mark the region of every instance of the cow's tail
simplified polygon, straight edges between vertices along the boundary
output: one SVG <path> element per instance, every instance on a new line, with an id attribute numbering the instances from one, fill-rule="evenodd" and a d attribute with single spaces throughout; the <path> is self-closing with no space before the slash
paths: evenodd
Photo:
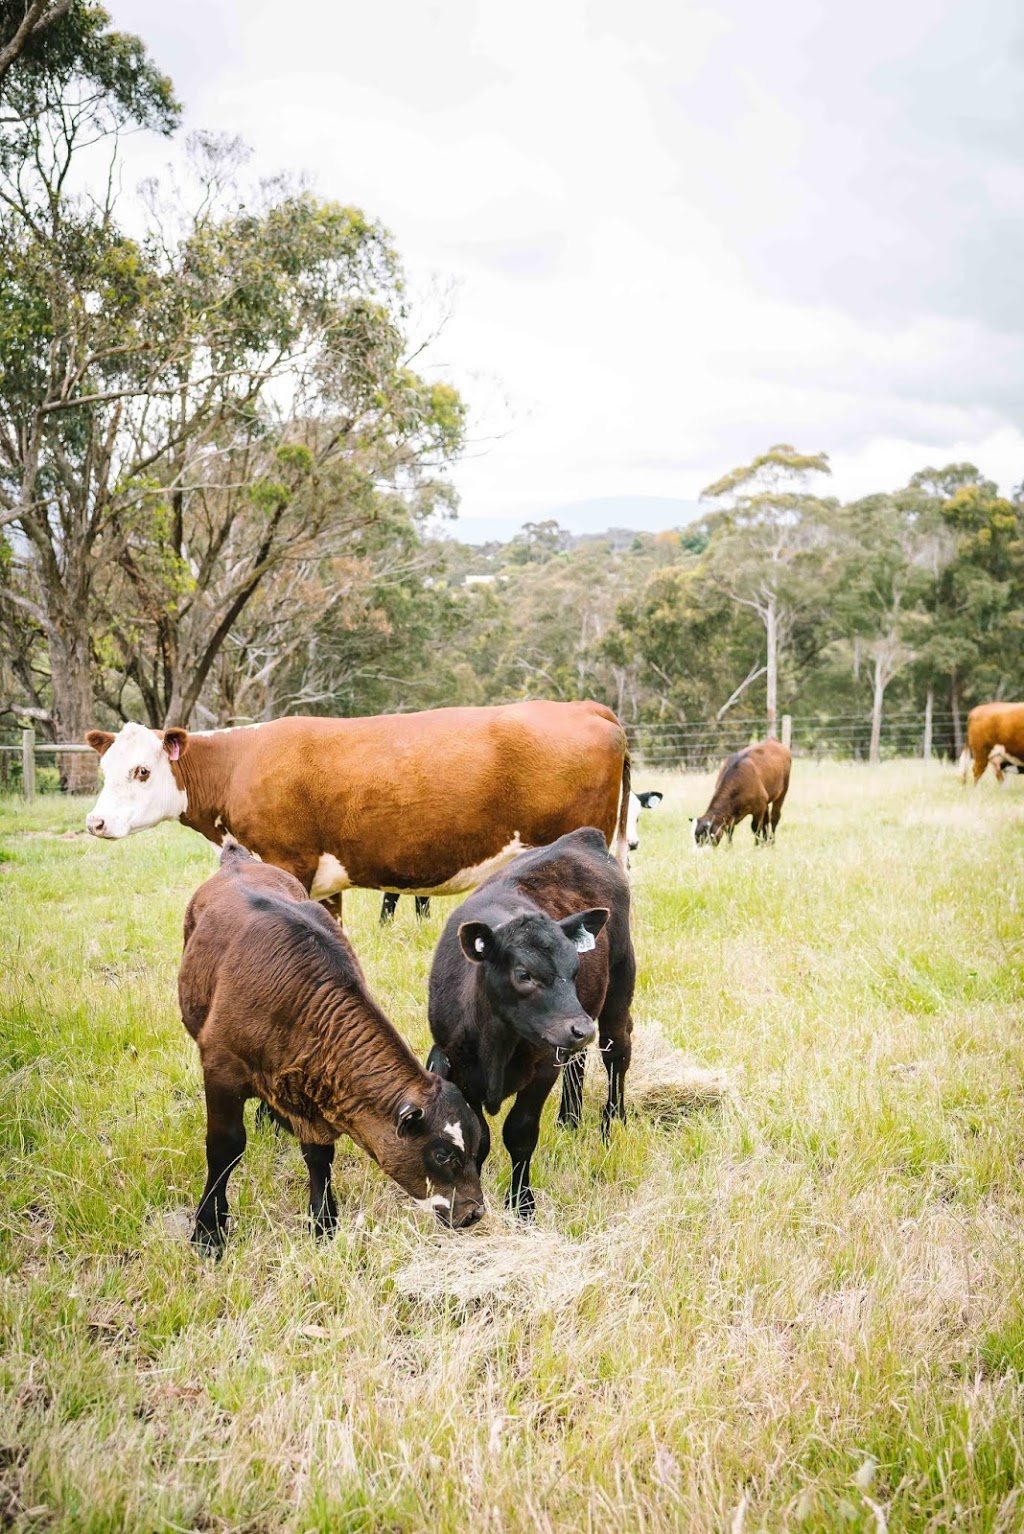
<path id="1" fill-rule="evenodd" d="M 631 786 L 631 765 L 630 754 L 627 746 L 624 752 L 617 824 L 611 853 L 625 871 L 628 867 L 628 821 Z"/>
<path id="2" fill-rule="evenodd" d="M 961 782 L 966 785 L 969 766 L 972 760 L 972 754 L 969 745 L 965 745 L 958 761 L 957 772 Z"/>

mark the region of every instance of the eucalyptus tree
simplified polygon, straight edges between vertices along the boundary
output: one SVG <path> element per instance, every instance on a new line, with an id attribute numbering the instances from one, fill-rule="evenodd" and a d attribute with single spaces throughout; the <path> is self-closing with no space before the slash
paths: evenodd
<path id="1" fill-rule="evenodd" d="M 79 739 L 93 717 L 96 677 L 119 712 L 141 704 L 152 723 L 188 723 L 231 631 L 257 590 L 281 569 L 338 552 L 338 540 L 379 519 L 382 488 L 422 511 L 451 494 L 437 473 L 461 446 L 464 408 L 452 388 L 423 380 L 404 362 L 404 288 L 397 256 L 385 229 L 355 209 L 323 201 L 279 180 L 243 186 L 240 145 L 199 135 L 190 143 L 191 177 L 180 193 L 149 187 L 144 234 L 128 235 L 119 221 L 118 133 L 127 121 L 173 126 L 160 78 L 142 76 L 134 114 L 69 68 L 46 77 L 48 96 L 17 128 L 31 152 L 0 164 L 0 191 L 7 213 L 0 231 L 0 305 L 6 366 L 0 384 L 0 520 L 7 528 L 0 578 L 0 617 L 30 619 L 44 636 L 50 673 L 53 729 L 64 739 Z M 95 154 L 97 139 L 110 151 L 110 173 L 100 196 L 72 192 L 81 157 Z"/>
<path id="2" fill-rule="evenodd" d="M 804 455 L 787 444 L 779 444 L 705 488 L 701 498 L 723 507 L 706 518 L 707 545 L 704 570 L 733 604 L 754 613 L 764 632 L 764 665 L 753 664 L 735 696 L 764 674 L 766 685 L 767 734 L 777 735 L 779 660 L 790 645 L 797 622 L 822 601 L 829 542 L 827 520 L 834 506 L 806 488 L 814 477 L 830 473 L 827 454 Z"/>
<path id="3" fill-rule="evenodd" d="M 920 670 L 929 687 L 947 689 L 953 721 L 955 751 L 962 746 L 961 718 L 965 703 L 1017 696 L 1024 694 L 1024 508 L 1019 493 L 1006 497 L 971 464 L 953 464 L 941 469 L 928 468 L 915 474 L 901 497 L 924 503 L 943 534 L 943 559 L 935 571 L 934 591 L 929 606 L 931 625 L 927 642 L 922 646 Z"/>
<path id="4" fill-rule="evenodd" d="M 852 646 L 857 667 L 866 660 L 871 672 L 871 721 L 869 761 L 878 762 L 885 695 L 892 681 L 917 661 L 930 629 L 928 606 L 937 572 L 945 557 L 943 531 L 928 506 L 915 497 L 878 494 L 844 507 L 836 520 L 838 573 L 830 606 L 845 640 Z"/>

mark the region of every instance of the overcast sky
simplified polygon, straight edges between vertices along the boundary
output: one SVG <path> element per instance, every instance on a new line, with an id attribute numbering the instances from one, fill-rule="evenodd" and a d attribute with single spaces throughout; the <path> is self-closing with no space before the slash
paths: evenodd
<path id="1" fill-rule="evenodd" d="M 119 26 L 141 33 L 186 105 L 186 125 L 242 134 L 254 147 L 258 169 L 307 171 L 317 192 L 358 204 L 392 229 L 415 290 L 455 282 L 454 310 L 430 363 L 459 386 L 473 408 L 473 447 L 457 474 L 466 531 L 477 537 L 553 513 L 575 530 L 677 524 L 707 482 L 777 440 L 830 454 L 839 496 L 896 486 L 923 464 L 970 458 L 1007 488 L 1024 477 L 1024 9 L 1019 0 L 721 0 L 705 6 L 685 0 L 542 0 L 368 0 L 281 5 L 279 0 L 106 0 Z"/>

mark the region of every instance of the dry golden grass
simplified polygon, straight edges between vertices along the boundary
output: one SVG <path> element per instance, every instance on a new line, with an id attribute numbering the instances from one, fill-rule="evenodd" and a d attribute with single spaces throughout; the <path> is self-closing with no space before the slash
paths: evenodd
<path id="1" fill-rule="evenodd" d="M 236 1225 L 221 1265 L 198 1262 L 184 1239 L 202 1180 L 203 1113 L 195 1052 L 175 1013 L 174 978 L 185 899 L 213 864 L 211 849 L 176 826 L 111 847 L 67 836 L 83 809 L 56 801 L 2 811 L 0 1178 L 0 1523 L 20 1530 L 441 1531 L 883 1530 L 1019 1531 L 1024 1525 L 1024 1067 L 1022 1035 L 1023 785 L 965 794 L 949 771 L 900 763 L 872 769 L 798 763 L 775 849 L 757 850 L 744 826 L 732 847 L 694 857 L 685 816 L 704 809 L 711 779 L 641 776 L 668 791 L 664 806 L 645 816 L 635 870 L 638 1044 L 629 1122 L 604 1148 L 597 1131 L 604 1072 L 590 1061 L 583 1128 L 573 1137 L 546 1115 L 535 1165 L 539 1220 L 526 1230 L 500 1212 L 508 1165 L 499 1141 L 484 1178 L 493 1212 L 472 1234 L 443 1232 L 418 1213 L 354 1150 L 338 1152 L 341 1227 L 335 1243 L 318 1249 L 304 1229 L 302 1164 L 293 1143 L 257 1132 L 232 1186 Z M 376 994 L 418 1050 L 426 1048 L 425 977 L 447 901 L 421 930 L 402 906 L 394 931 L 376 928 L 377 897 L 354 895 L 345 917 Z"/>

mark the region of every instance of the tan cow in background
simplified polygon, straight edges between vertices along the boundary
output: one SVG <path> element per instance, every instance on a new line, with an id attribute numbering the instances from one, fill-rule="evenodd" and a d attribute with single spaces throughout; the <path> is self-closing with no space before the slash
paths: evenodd
<path id="1" fill-rule="evenodd" d="M 991 764 L 998 781 L 1004 782 L 1004 768 L 1024 766 L 1024 703 L 993 703 L 980 704 L 972 709 L 967 719 L 967 741 L 959 761 L 958 770 L 962 782 L 966 783 L 968 767 L 973 763 L 973 781 L 976 785 L 987 768 Z"/>

